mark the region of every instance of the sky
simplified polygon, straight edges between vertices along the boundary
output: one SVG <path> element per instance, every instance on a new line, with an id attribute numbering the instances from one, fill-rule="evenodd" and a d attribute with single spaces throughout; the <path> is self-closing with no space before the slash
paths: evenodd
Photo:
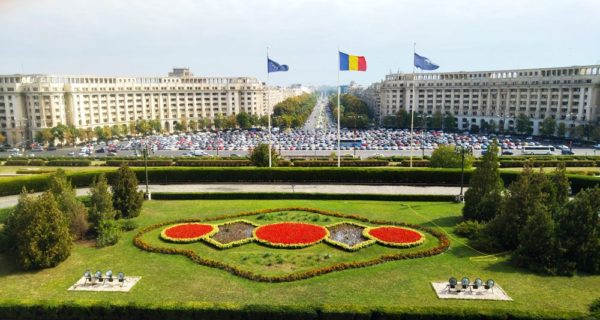
<path id="1" fill-rule="evenodd" d="M 440 65 L 439 72 L 494 70 L 600 64 L 600 0 L 126 0 L 0 0 L 0 74 L 59 74 L 125 76 L 164 76 L 174 67 L 190 67 L 195 76 L 252 76 L 265 82 L 267 46 L 271 58 L 290 67 L 288 72 L 271 73 L 269 83 L 275 85 L 301 83 L 307 85 L 335 85 L 337 81 L 337 51 L 366 56 L 368 68 L 367 72 L 340 72 L 341 83 L 352 81 L 365 85 L 382 80 L 390 71 L 413 72 L 413 46 L 416 42 L 416 52 Z"/>

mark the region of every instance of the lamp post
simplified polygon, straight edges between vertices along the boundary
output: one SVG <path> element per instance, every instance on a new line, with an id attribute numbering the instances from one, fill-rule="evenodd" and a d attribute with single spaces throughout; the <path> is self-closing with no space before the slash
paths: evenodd
<path id="1" fill-rule="evenodd" d="M 140 145 L 139 150 L 142 154 L 144 159 L 145 175 L 145 180 L 146 188 L 145 197 L 147 200 L 151 200 L 151 194 L 149 190 L 149 183 L 147 165 L 147 161 L 148 155 L 150 151 L 150 147 L 147 141 L 145 141 L 143 145 Z"/>
<path id="2" fill-rule="evenodd" d="M 456 202 L 463 202 L 464 200 L 463 190 L 464 186 L 464 179 L 465 155 L 471 155 L 473 150 L 471 146 L 457 145 L 455 148 L 455 153 L 461 155 L 461 178 L 460 193 L 456 198 Z"/>

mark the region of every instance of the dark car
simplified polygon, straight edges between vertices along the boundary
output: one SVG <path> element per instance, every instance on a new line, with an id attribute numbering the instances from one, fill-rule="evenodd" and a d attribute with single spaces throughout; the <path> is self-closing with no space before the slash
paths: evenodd
<path id="1" fill-rule="evenodd" d="M 562 149 L 561 152 L 562 155 L 574 155 L 574 152 L 572 150 L 566 149 Z"/>
<path id="2" fill-rule="evenodd" d="M 58 149 L 54 146 L 50 146 L 46 149 L 49 151 L 54 151 Z"/>
<path id="3" fill-rule="evenodd" d="M 513 155 L 514 153 L 513 151 L 509 149 L 506 149 L 502 151 L 502 155 Z"/>

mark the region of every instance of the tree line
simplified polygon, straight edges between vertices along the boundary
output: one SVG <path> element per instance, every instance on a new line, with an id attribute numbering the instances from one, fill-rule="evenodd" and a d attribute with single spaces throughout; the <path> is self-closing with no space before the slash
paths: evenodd
<path id="1" fill-rule="evenodd" d="M 449 113 L 442 114 L 439 110 L 431 115 L 427 115 L 423 113 L 418 113 L 410 114 L 406 109 L 402 109 L 393 115 L 387 115 L 382 119 L 381 126 L 387 128 L 409 129 L 411 126 L 411 115 L 413 119 L 412 120 L 413 128 L 421 129 L 442 130 L 451 132 L 455 130 L 456 126 L 456 117 Z"/>
<path id="2" fill-rule="evenodd" d="M 570 199 L 570 186 L 564 165 L 548 175 L 541 170 L 537 172 L 527 165 L 518 179 L 505 188 L 499 172 L 498 147 L 494 144 L 472 175 L 469 188 L 465 195 L 465 204 L 463 210 L 464 221 L 457 228 L 457 232 L 470 238 L 473 245 L 484 250 L 499 252 L 509 250 L 512 263 L 532 270 L 549 274 L 570 275 L 576 272 L 580 272 L 596 274 L 600 273 L 600 193 L 600 187 L 583 190 Z"/>
<path id="3" fill-rule="evenodd" d="M 363 100 L 351 94 L 342 94 L 340 97 L 341 108 L 340 109 L 340 126 L 348 128 L 366 128 L 373 125 L 374 113 Z M 329 103 L 328 105 L 335 121 L 337 121 L 338 107 L 336 94 L 329 97 Z"/>

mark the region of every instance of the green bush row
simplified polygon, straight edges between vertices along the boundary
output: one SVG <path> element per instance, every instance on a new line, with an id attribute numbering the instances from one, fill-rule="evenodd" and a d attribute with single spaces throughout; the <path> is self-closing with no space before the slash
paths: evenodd
<path id="1" fill-rule="evenodd" d="M 75 166 L 79 167 L 84 166 L 91 166 L 91 160 L 55 160 L 45 161 L 41 159 L 33 159 L 29 160 L 25 159 L 17 159 L 15 160 L 9 160 L 4 163 L 5 166 L 63 166 L 61 167 Z"/>
<path id="2" fill-rule="evenodd" d="M 341 160 L 339 164 L 343 167 L 379 167 L 388 166 L 389 162 L 385 160 Z M 337 160 L 306 160 L 304 161 L 294 161 L 293 165 L 296 167 L 336 167 L 338 163 Z"/>
<path id="3" fill-rule="evenodd" d="M 150 183 L 161 184 L 220 182 L 262 182 L 266 183 L 281 182 L 308 183 L 344 183 L 426 185 L 446 185 L 455 186 L 460 184 L 461 178 L 461 169 L 415 168 L 383 167 L 379 168 L 352 167 L 348 168 L 310 168 L 284 167 L 272 168 L 240 167 L 221 168 L 213 167 L 155 167 L 147 169 Z M 35 175 L 20 177 L 4 177 L 0 186 L 0 196 L 18 194 L 24 186 L 29 190 L 42 191 L 46 189 L 48 177 L 44 175 Z M 111 172 L 95 170 L 88 170 L 67 173 L 75 187 L 85 187 L 90 185 L 93 178 L 101 172 L 105 172 L 109 180 L 113 179 L 116 171 Z M 600 178 L 589 176 L 568 174 L 574 194 L 583 188 L 588 188 L 600 184 Z M 519 172 L 501 172 L 501 176 L 506 186 L 518 178 Z M 133 168 L 141 182 L 145 181 L 144 168 Z M 465 184 L 469 181 L 472 170 L 465 170 Z"/>
<path id="4" fill-rule="evenodd" d="M 355 319 L 406 320 L 477 320 L 481 319 L 498 320 L 550 320 L 583 319 L 583 314 L 561 311 L 545 311 L 541 312 L 500 309 L 480 309 L 473 307 L 424 307 L 412 306 L 408 307 L 382 306 L 373 307 L 365 306 L 329 305 L 311 306 L 307 305 L 247 304 L 219 304 L 203 302 L 162 302 L 158 304 L 148 304 L 114 300 L 108 303 L 81 300 L 67 301 L 34 301 L 21 299 L 0 302 L 0 318 L 13 320 L 32 319 L 59 320 L 94 320 L 98 319 L 131 320 L 139 319 L 154 320 L 206 319 L 255 320 L 278 320 L 282 319 L 299 320 L 332 320 Z"/>
<path id="5" fill-rule="evenodd" d="M 135 167 L 142 167 L 146 165 L 151 167 L 170 166 L 173 164 L 172 160 L 160 160 L 154 159 L 150 160 L 150 159 L 146 161 L 142 160 L 107 160 L 105 164 L 107 166 L 120 167 L 123 163 L 127 163 L 128 166 Z"/>
<path id="6" fill-rule="evenodd" d="M 210 167 L 237 167 L 252 166 L 251 160 L 229 160 L 225 161 L 217 160 L 192 160 L 186 159 L 188 160 L 177 160 L 175 164 L 177 166 L 187 166 Z"/>

